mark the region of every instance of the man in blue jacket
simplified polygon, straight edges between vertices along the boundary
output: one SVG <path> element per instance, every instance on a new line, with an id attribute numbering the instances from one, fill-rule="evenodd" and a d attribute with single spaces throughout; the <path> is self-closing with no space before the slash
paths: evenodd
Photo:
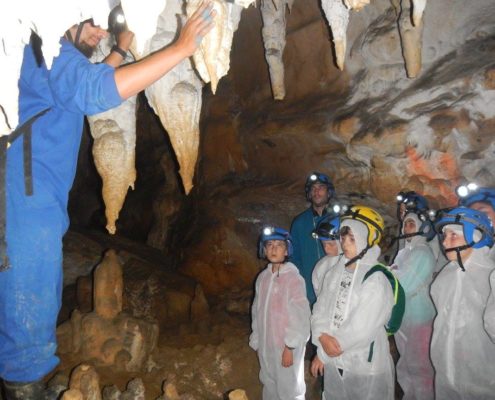
<path id="1" fill-rule="evenodd" d="M 7 151 L 6 188 L 6 237 L 8 262 L 0 273 L 0 376 L 3 380 L 7 400 L 20 399 L 26 400 L 43 398 L 42 378 L 58 364 L 59 360 L 56 356 L 56 322 L 61 303 L 62 281 L 62 238 L 69 226 L 67 208 L 68 194 L 74 179 L 84 119 L 84 115 L 99 113 L 117 106 L 124 100 L 136 94 L 160 78 L 186 57 L 192 56 L 204 35 L 212 28 L 214 13 L 210 4 L 204 4 L 188 21 L 173 44 L 137 62 L 117 69 L 132 40 L 132 33 L 120 34 L 117 47 L 103 64 L 91 64 L 85 55 L 108 33 L 88 20 L 70 28 L 61 40 L 60 55 L 53 60 L 52 68 L 48 70 L 33 42 L 25 48 L 19 84 L 19 120 L 21 125 L 38 113 L 48 110 L 32 124 L 32 195 L 26 194 L 23 158 L 23 137 L 16 139 Z"/>
<path id="2" fill-rule="evenodd" d="M 313 269 L 317 261 L 325 254 L 318 239 L 312 236 L 312 232 L 315 230 L 320 218 L 326 214 L 326 208 L 330 200 L 335 195 L 335 188 L 328 176 L 319 172 L 313 172 L 308 177 L 305 184 L 305 192 L 307 201 L 312 204 L 309 208 L 294 218 L 291 228 L 291 235 L 293 239 L 293 254 L 291 260 L 298 268 L 305 281 L 308 300 L 311 305 L 315 304 L 316 298 L 312 283 L 312 275 Z"/>

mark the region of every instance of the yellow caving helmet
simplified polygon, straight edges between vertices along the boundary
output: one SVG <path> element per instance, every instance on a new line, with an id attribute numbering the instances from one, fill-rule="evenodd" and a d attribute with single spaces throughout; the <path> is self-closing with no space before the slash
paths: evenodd
<path id="1" fill-rule="evenodd" d="M 368 228 L 368 232 L 367 243 L 368 247 L 372 247 L 374 245 L 379 243 L 383 236 L 383 232 L 385 226 L 383 217 L 376 211 L 368 206 L 360 205 L 353 205 L 341 218 L 341 222 L 347 219 L 354 219 L 359 221 L 365 224 Z"/>

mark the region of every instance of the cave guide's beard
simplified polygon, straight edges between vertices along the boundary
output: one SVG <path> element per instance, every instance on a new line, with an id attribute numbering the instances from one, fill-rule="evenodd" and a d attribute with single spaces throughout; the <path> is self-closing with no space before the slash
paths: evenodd
<path id="1" fill-rule="evenodd" d="M 94 46 L 94 47 L 87 44 L 87 43 L 80 42 L 76 44 L 74 44 L 77 49 L 84 55 L 88 58 L 90 58 L 94 52 L 96 48 L 96 46 Z"/>

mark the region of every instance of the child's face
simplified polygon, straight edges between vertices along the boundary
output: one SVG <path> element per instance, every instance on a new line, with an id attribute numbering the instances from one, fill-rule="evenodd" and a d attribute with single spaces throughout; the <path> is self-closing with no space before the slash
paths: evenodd
<path id="1" fill-rule="evenodd" d="M 357 249 L 354 235 L 352 231 L 348 229 L 348 233 L 344 234 L 341 238 L 341 244 L 344 254 L 347 259 L 351 259 L 357 255 Z"/>
<path id="2" fill-rule="evenodd" d="M 417 232 L 416 222 L 412 219 L 411 218 L 407 218 L 404 222 L 404 226 L 403 231 L 404 229 L 404 234 L 412 234 Z M 413 239 L 411 238 L 410 238 L 405 239 L 409 242 Z"/>
<path id="3" fill-rule="evenodd" d="M 337 256 L 339 251 L 337 241 L 335 240 L 323 240 L 325 241 L 321 241 L 325 254 L 329 256 Z"/>
<path id="4" fill-rule="evenodd" d="M 285 241 L 281 240 L 268 240 L 265 244 L 265 251 L 267 259 L 272 263 L 280 263 L 284 262 L 288 254 L 287 251 L 287 245 Z"/>
<path id="5" fill-rule="evenodd" d="M 444 228 L 443 233 L 444 239 L 442 244 L 445 250 L 446 249 L 463 246 L 463 245 L 467 244 L 463 234 L 460 232 L 448 228 Z M 460 252 L 461 258 L 463 262 L 467 260 L 471 254 L 473 250 L 471 247 Z M 447 257 L 449 261 L 457 261 L 457 252 L 451 251 L 446 253 L 446 257 Z"/>

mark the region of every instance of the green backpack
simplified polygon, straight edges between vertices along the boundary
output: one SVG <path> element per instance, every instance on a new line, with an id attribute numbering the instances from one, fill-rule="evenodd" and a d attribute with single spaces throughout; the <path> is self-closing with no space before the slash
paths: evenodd
<path id="1" fill-rule="evenodd" d="M 405 310 L 406 300 L 404 290 L 396 276 L 382 264 L 377 264 L 370 269 L 365 275 L 363 279 L 363 282 L 374 273 L 379 271 L 384 274 L 390 283 L 394 296 L 394 305 L 392 309 L 391 317 L 385 327 L 388 337 L 394 334 L 399 330 Z M 370 362 L 372 361 L 374 342 L 371 342 L 368 360 Z"/>

